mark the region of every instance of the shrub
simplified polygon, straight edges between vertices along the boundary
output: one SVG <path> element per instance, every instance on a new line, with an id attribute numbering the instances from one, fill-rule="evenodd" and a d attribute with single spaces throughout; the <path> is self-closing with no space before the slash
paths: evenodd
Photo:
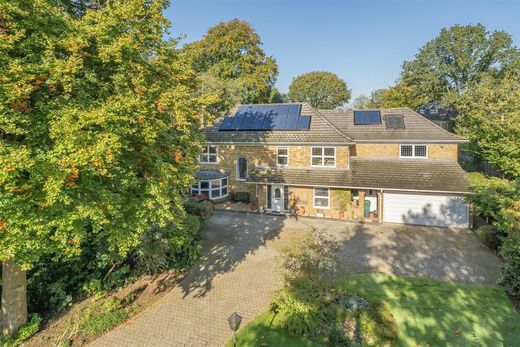
<path id="1" fill-rule="evenodd" d="M 315 278 L 301 278 L 298 280 L 294 281 L 295 286 L 284 288 L 277 292 L 277 297 L 271 306 L 271 311 L 279 316 L 283 326 L 290 334 L 315 339 L 321 336 L 328 331 L 329 321 L 334 318 L 334 313 L 328 305 L 326 298 L 329 287 L 326 283 Z"/>
<path id="2" fill-rule="evenodd" d="M 504 258 L 504 262 L 501 273 L 501 282 L 506 288 L 511 295 L 517 299 L 520 299 L 520 232 L 513 232 L 505 239 L 500 251 L 500 255 Z"/>
<path id="3" fill-rule="evenodd" d="M 206 200 L 199 202 L 191 198 L 187 200 L 186 200 L 184 205 L 187 213 L 198 216 L 202 218 L 207 218 L 211 216 L 213 214 L 214 208 L 213 204 L 210 201 Z"/>
<path id="4" fill-rule="evenodd" d="M 281 261 L 281 266 L 285 281 L 289 283 L 294 279 L 303 276 L 315 276 L 322 279 L 330 279 L 337 275 L 340 268 L 339 259 L 337 255 L 339 244 L 333 237 L 319 231 L 314 230 L 312 234 L 300 240 L 295 241 L 282 250 Z"/>
<path id="5" fill-rule="evenodd" d="M 0 334 L 0 346 L 6 346 L 4 347 L 13 346 L 18 346 L 38 332 L 42 319 L 40 315 L 36 314 L 30 314 L 29 317 L 28 322 L 21 326 L 16 333 L 11 337 L 7 337 Z"/>
<path id="6" fill-rule="evenodd" d="M 183 221 L 177 225 L 172 224 L 164 228 L 160 228 L 154 227 L 144 234 L 142 242 L 135 252 L 136 264 L 136 269 L 138 273 L 145 274 L 151 274 L 158 273 L 170 268 L 182 268 L 190 265 L 197 259 L 200 249 L 200 244 L 199 233 L 201 226 L 199 217 L 191 215 L 187 215 Z"/>
<path id="7" fill-rule="evenodd" d="M 485 225 L 480 227 L 475 231 L 477 235 L 484 245 L 496 250 L 500 244 L 500 240 L 498 236 L 497 231 L 493 226 L 489 225 Z"/>

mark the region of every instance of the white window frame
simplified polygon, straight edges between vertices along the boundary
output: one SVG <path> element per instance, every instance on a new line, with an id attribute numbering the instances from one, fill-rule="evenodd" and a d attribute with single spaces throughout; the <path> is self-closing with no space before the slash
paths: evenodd
<path id="1" fill-rule="evenodd" d="M 207 180 L 202 180 L 198 181 L 190 187 L 190 195 L 194 196 L 195 195 L 201 194 L 201 183 L 206 182 L 208 183 L 208 189 L 204 189 L 204 190 L 208 190 L 208 197 L 210 200 L 214 200 L 224 198 L 228 196 L 229 194 L 229 177 L 222 177 L 224 178 L 219 178 Z M 212 181 L 218 181 L 216 180 L 220 181 L 219 187 L 217 188 L 213 188 L 212 185 Z M 213 197 L 213 190 L 216 190 L 219 189 L 220 195 L 215 197 Z M 226 185 L 223 185 L 222 181 L 224 180 L 228 180 L 227 181 Z M 226 189 L 226 194 L 223 195 L 222 192 L 225 187 Z M 198 186 L 195 189 L 194 186 Z M 192 194 L 195 192 L 197 194 Z"/>
<path id="2" fill-rule="evenodd" d="M 246 180 L 248 176 L 248 165 L 249 163 L 247 158 L 243 156 L 241 156 L 236 158 L 236 180 L 239 181 L 246 181 Z M 245 159 L 246 161 L 246 171 L 245 178 L 240 178 L 239 175 L 240 171 L 239 170 L 239 160 L 241 159 Z"/>
<path id="3" fill-rule="evenodd" d="M 278 146 L 276 149 L 276 166 L 280 167 L 289 166 L 289 146 Z M 283 157 L 287 159 L 287 164 L 279 164 L 278 159 L 279 157 Z M 282 155 L 280 155 L 279 152 L 280 149 L 286 149 L 287 153 L 288 154 Z"/>
<path id="4" fill-rule="evenodd" d="M 219 151 L 218 145 L 206 145 L 206 150 L 202 153 L 199 156 L 199 163 L 206 164 L 218 164 L 219 160 L 219 155 L 218 157 Z M 210 153 L 210 147 L 214 147 L 216 149 L 216 153 Z M 214 156 L 215 158 L 215 162 L 213 162 L 209 161 L 209 160 L 211 156 Z M 203 155 L 207 156 L 207 161 L 203 161 L 202 158 Z"/>
<path id="5" fill-rule="evenodd" d="M 399 158 L 408 158 L 423 159 L 427 159 L 429 155 L 429 149 L 427 144 L 400 144 L 399 147 Z M 425 146 L 426 150 L 426 155 L 424 156 L 415 156 L 416 146 Z M 403 156 L 402 153 L 402 146 L 411 146 L 412 148 L 412 155 L 410 156 Z"/>
<path id="6" fill-rule="evenodd" d="M 316 209 L 330 209 L 330 188 L 318 187 L 314 187 L 313 190 L 313 207 Z M 319 199 L 326 199 L 327 201 L 327 207 L 322 206 L 318 206 L 316 205 L 316 201 L 317 197 Z M 316 189 L 326 189 L 327 191 L 327 196 L 316 196 Z"/>
<path id="7" fill-rule="evenodd" d="M 311 147 L 311 158 L 310 163 L 311 167 L 322 167 L 335 168 L 336 166 L 336 153 L 337 155 L 336 147 L 326 146 L 315 146 Z M 332 156 L 326 156 L 325 153 L 325 149 L 332 148 L 334 149 L 334 164 L 333 166 L 327 165 L 325 165 L 325 158 L 332 158 Z M 316 148 L 321 148 L 323 154 L 319 155 L 313 155 L 313 149 Z M 321 158 L 322 164 L 320 165 L 313 165 L 313 158 Z"/>

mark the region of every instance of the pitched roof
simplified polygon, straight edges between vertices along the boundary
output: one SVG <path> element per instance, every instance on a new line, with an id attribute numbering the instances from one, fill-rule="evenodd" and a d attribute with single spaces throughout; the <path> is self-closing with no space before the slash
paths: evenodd
<path id="1" fill-rule="evenodd" d="M 447 160 L 396 159 L 364 158 L 353 158 L 351 160 L 351 170 L 346 170 L 314 168 L 283 168 L 265 172 L 259 171 L 255 172 L 247 179 L 247 183 L 283 183 L 291 185 L 297 185 L 358 188 L 442 192 L 469 192 L 469 183 L 466 173 L 456 162 Z"/>
<path id="2" fill-rule="evenodd" d="M 217 119 L 213 125 L 205 129 L 207 141 L 213 143 L 297 143 L 308 144 L 331 143 L 353 143 L 353 140 L 334 126 L 328 119 L 324 117 L 307 103 L 302 103 L 301 115 L 308 115 L 312 116 L 309 130 L 287 130 L 265 131 L 219 131 L 219 127 L 224 117 Z M 229 116 L 233 116 L 237 113 L 238 105 L 229 112 Z M 268 104 L 272 106 L 277 104 Z"/>
<path id="3" fill-rule="evenodd" d="M 359 125 L 354 125 L 354 110 L 350 109 L 342 110 L 319 110 L 319 112 L 339 129 L 343 133 L 354 139 L 357 142 L 416 142 L 457 142 L 465 142 L 465 139 L 443 129 L 409 108 L 390 108 L 388 109 L 380 109 L 382 120 L 381 124 Z M 404 117 L 405 129 L 387 129 L 384 118 L 388 115 L 401 115 Z"/>

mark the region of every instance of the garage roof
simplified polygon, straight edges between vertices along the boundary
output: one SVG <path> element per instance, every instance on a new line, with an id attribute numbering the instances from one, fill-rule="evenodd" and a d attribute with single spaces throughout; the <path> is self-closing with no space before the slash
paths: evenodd
<path id="1" fill-rule="evenodd" d="M 359 188 L 397 190 L 464 193 L 469 192 L 469 183 L 466 173 L 456 162 L 447 160 L 387 159 L 379 159 L 369 158 L 365 159 L 351 158 L 351 170 L 335 170 L 316 168 L 286 168 L 263 171 L 259 170 L 251 174 L 247 181 L 249 183 L 281 183 L 293 185 Z"/>

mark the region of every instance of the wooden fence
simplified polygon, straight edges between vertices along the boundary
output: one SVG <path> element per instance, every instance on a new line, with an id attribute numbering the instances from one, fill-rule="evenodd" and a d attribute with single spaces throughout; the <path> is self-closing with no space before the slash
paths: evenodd
<path id="1" fill-rule="evenodd" d="M 459 160 L 470 162 L 478 166 L 479 170 L 491 176 L 502 178 L 504 178 L 504 175 L 490 163 L 484 160 L 481 160 L 473 157 L 461 151 L 459 151 Z"/>

